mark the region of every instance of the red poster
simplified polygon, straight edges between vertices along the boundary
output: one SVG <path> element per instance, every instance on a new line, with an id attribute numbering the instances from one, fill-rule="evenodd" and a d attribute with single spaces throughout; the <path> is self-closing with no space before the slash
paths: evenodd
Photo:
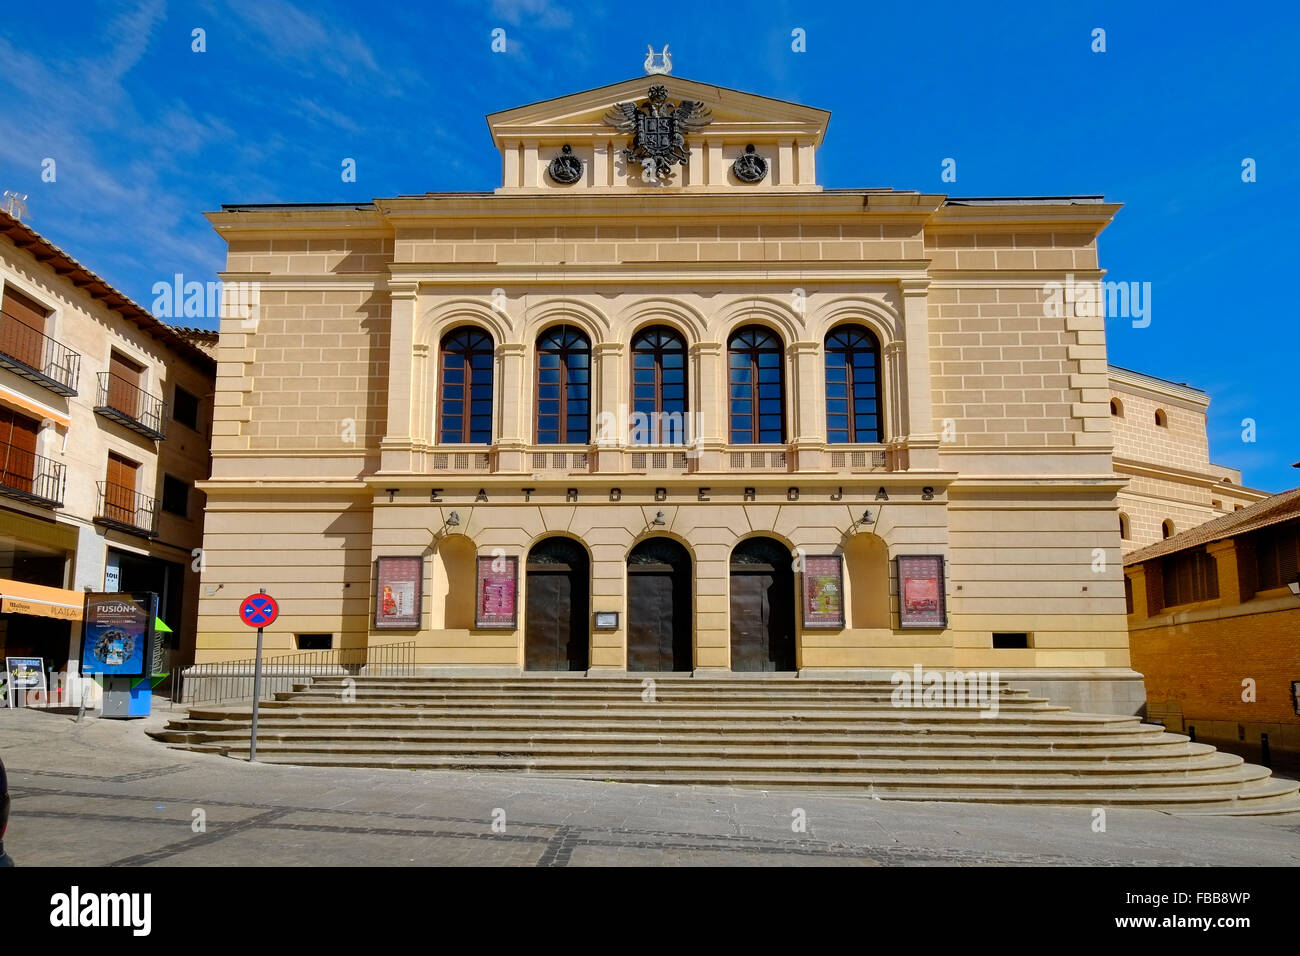
<path id="1" fill-rule="evenodd" d="M 803 585 L 803 628 L 844 628 L 842 561 L 840 555 L 804 556 Z"/>
<path id="2" fill-rule="evenodd" d="M 478 557 L 477 564 L 476 628 L 512 628 L 516 626 L 517 600 L 518 558 L 514 556 L 499 556 L 495 557 Z"/>
<path id="3" fill-rule="evenodd" d="M 384 628 L 413 629 L 421 627 L 421 612 L 423 569 L 423 557 L 409 557 L 381 557 L 377 559 L 375 620 L 374 625 L 377 629 Z"/>
<path id="4" fill-rule="evenodd" d="M 916 555 L 897 557 L 900 627 L 943 628 L 947 626 L 943 563 L 942 555 Z"/>

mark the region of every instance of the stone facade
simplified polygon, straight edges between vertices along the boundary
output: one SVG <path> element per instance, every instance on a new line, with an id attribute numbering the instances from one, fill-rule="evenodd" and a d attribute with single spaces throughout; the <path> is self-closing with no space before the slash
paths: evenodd
<path id="1" fill-rule="evenodd" d="M 582 626 L 592 672 L 628 668 L 630 553 L 647 538 L 668 537 L 689 554 L 691 667 L 725 674 L 749 612 L 737 602 L 737 546 L 761 535 L 792 554 L 796 579 L 803 554 L 843 557 L 843 627 L 804 627 L 795 597 L 794 666 L 807 673 L 857 673 L 913 666 L 995 670 L 1067 685 L 1066 700 L 1140 706 L 1141 681 L 1129 667 L 1115 495 L 1125 483 L 1111 468 L 1111 393 L 1102 317 L 1049 314 L 1045 283 L 1099 276 L 1095 239 L 1119 207 L 1092 197 L 1000 202 L 890 189 L 821 190 L 812 171 L 828 113 L 670 77 L 668 95 L 710 104 L 714 122 L 688 139 L 691 162 L 666 184 L 649 183 L 619 153 L 628 140 L 601 121 L 614 102 L 644 100 L 645 78 L 488 117 L 502 160 L 503 186 L 490 194 L 428 194 L 329 206 L 230 206 L 208 216 L 230 247 L 225 280 L 259 284 L 258 312 L 222 322 L 200 620 L 199 660 L 248 658 L 254 634 L 235 619 L 240 598 L 265 586 L 282 604 L 267 647 L 277 653 L 327 638 L 337 648 L 413 640 L 421 667 L 520 670 L 528 657 L 528 554 L 549 536 L 578 541 L 589 563 L 589 611 L 620 613 L 617 627 Z M 689 445 L 639 445 L 626 428 L 637 336 L 659 326 L 684 342 Z M 539 341 L 559 328 L 580 332 L 589 344 L 592 427 L 588 441 L 548 445 L 539 438 Z M 876 343 L 878 433 L 872 441 L 834 442 L 828 416 L 828 336 L 847 329 Z M 469 444 L 445 441 L 445 343 L 468 327 L 491 337 L 491 440 Z M 735 442 L 733 335 L 750 326 L 779 341 L 781 440 Z M 403 631 L 376 628 L 377 558 L 423 557 L 421 624 Z M 897 557 L 942 555 L 946 624 L 913 629 L 900 620 Z M 518 626 L 476 628 L 476 556 L 519 559 Z M 545 171 L 564 145 L 585 161 L 580 181 L 561 187 Z M 728 167 L 750 145 L 771 164 L 763 182 L 741 183 Z"/>

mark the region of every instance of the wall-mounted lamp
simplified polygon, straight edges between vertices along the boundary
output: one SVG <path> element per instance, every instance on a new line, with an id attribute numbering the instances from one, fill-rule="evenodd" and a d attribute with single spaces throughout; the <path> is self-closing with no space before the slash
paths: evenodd
<path id="1" fill-rule="evenodd" d="M 460 525 L 460 517 L 456 511 L 451 512 L 446 520 L 446 525 L 454 527 Z"/>
<path id="2" fill-rule="evenodd" d="M 664 512 L 660 509 L 651 523 L 653 526 L 663 526 L 666 524 Z"/>

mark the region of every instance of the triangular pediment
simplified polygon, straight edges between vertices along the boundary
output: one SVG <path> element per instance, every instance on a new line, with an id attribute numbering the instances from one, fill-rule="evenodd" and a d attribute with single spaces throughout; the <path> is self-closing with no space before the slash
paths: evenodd
<path id="1" fill-rule="evenodd" d="M 531 132 L 554 134 L 563 132 L 608 131 L 603 119 L 609 109 L 618 102 L 643 103 L 651 86 L 660 85 L 667 87 L 670 102 L 676 103 L 683 99 L 698 100 L 711 109 L 713 120 L 708 129 L 708 135 L 787 132 L 805 137 L 814 146 L 819 146 L 830 116 L 828 111 L 670 75 L 647 75 L 599 88 L 537 102 L 490 114 L 487 119 L 495 143 L 500 147 L 502 136 L 524 136 Z"/>
<path id="2" fill-rule="evenodd" d="M 658 74 L 641 76 L 614 84 L 504 110 L 487 116 L 493 141 L 503 156 L 503 192 L 612 191 L 675 188 L 693 190 L 816 190 L 814 167 L 816 150 L 825 134 L 830 114 L 824 110 L 675 76 Z M 620 103 L 644 110 L 652 87 L 666 87 L 668 107 L 675 110 L 685 100 L 697 101 L 707 108 L 709 121 L 685 134 L 680 152 L 689 158 L 667 170 L 659 181 L 628 152 L 633 135 L 606 122 L 606 115 Z M 563 154 L 581 161 L 581 176 L 561 183 L 551 173 L 551 162 Z M 757 164 L 743 159 L 746 151 L 759 157 Z M 738 178 L 736 161 L 743 161 L 740 170 L 749 178 Z M 754 168 L 765 170 L 760 178 L 754 179 Z"/>

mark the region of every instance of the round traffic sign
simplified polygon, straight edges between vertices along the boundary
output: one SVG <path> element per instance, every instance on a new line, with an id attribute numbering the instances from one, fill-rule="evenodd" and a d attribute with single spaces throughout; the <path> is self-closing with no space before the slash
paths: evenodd
<path id="1" fill-rule="evenodd" d="M 274 622 L 278 615 L 278 604 L 274 598 L 267 594 L 252 594 L 241 602 L 239 614 L 241 621 L 251 627 L 265 627 Z"/>

